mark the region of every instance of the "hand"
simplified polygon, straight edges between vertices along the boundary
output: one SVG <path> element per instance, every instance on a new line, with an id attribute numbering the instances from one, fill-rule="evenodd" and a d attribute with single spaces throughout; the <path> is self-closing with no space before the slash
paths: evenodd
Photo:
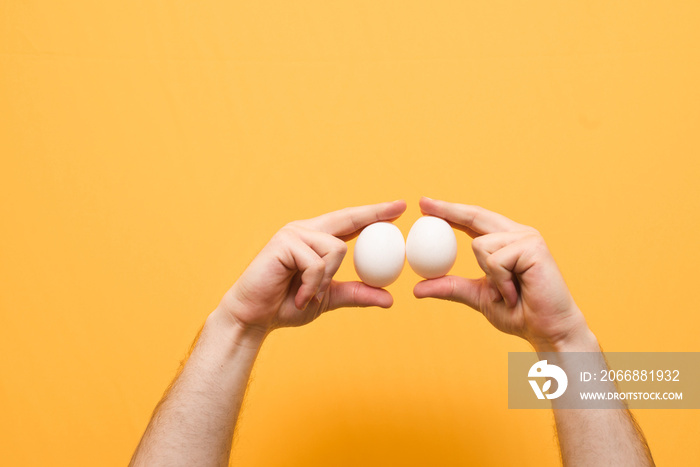
<path id="1" fill-rule="evenodd" d="M 407 209 L 404 200 L 387 203 L 349 208 L 333 212 L 311 219 L 292 222 L 278 231 L 251 263 L 223 298 L 217 310 L 225 312 L 235 323 L 245 329 L 253 329 L 265 334 L 276 328 L 303 325 L 312 321 L 324 312 L 341 307 L 368 306 L 390 307 L 393 303 L 392 295 L 384 289 L 374 288 L 360 282 L 339 282 L 332 279 L 340 266 L 347 251 L 346 241 L 358 235 L 360 230 L 369 224 L 379 221 L 390 221 L 399 217 Z"/>
<path id="2" fill-rule="evenodd" d="M 420 205 L 423 214 L 444 218 L 454 227 L 465 232 L 473 238 L 472 247 L 479 265 L 486 275 L 479 279 L 469 279 L 456 276 L 448 276 L 419 282 L 414 289 L 414 295 L 418 298 L 432 297 L 456 301 L 467 305 L 482 313 L 494 327 L 504 332 L 526 338 L 538 351 L 583 349 L 592 336 L 580 311 L 576 305 L 552 256 L 539 232 L 530 227 L 519 224 L 503 216 L 479 207 L 421 198 Z"/>

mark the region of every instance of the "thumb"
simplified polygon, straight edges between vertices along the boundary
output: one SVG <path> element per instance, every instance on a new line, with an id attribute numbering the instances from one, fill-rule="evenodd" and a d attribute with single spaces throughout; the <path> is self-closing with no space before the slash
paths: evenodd
<path id="1" fill-rule="evenodd" d="M 476 279 L 469 279 L 457 276 L 444 276 L 439 278 L 426 280 L 417 283 L 414 288 L 414 296 L 417 298 L 434 298 L 450 300 L 464 304 L 478 311 L 484 311 L 480 309 L 481 298 L 483 293 L 487 293 L 490 301 L 500 300 L 500 296 L 496 297 L 497 292 L 494 287 L 490 287 L 486 278 Z"/>
<path id="2" fill-rule="evenodd" d="M 393 302 L 393 298 L 389 292 L 383 289 L 372 287 L 358 281 L 346 282 L 332 281 L 328 291 L 328 303 L 327 310 L 331 310 L 343 307 L 359 307 L 378 306 L 384 308 L 388 308 L 392 306 Z"/>

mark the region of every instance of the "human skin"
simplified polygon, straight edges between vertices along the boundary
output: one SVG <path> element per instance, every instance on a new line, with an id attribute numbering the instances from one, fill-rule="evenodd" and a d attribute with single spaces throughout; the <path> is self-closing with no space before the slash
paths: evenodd
<path id="1" fill-rule="evenodd" d="M 265 338 L 275 328 L 306 325 L 324 312 L 342 307 L 373 306 L 388 308 L 393 304 L 393 298 L 386 290 L 374 288 L 359 282 L 339 282 L 332 279 L 347 252 L 345 241 L 354 237 L 368 224 L 379 221 L 393 221 L 407 209 L 404 200 L 344 209 L 311 219 L 292 222 L 278 231 L 226 293 L 217 307 L 208 317 L 186 364 L 156 408 L 131 461 L 130 466 L 228 466 L 234 430 L 254 361 Z"/>
<path id="2" fill-rule="evenodd" d="M 365 306 L 391 307 L 394 298 L 385 290 L 373 288 L 359 282 L 337 282 L 332 279 L 347 252 L 345 241 L 355 236 L 369 223 L 397 219 L 407 207 L 403 201 L 340 210 L 312 219 L 292 222 L 280 230 L 255 258 L 208 318 L 186 364 L 158 405 L 131 461 L 132 466 L 186 465 L 213 466 L 228 465 L 235 426 L 253 364 L 266 336 L 276 328 L 308 324 L 326 311 L 342 307 Z M 486 275 L 479 280 L 450 276 L 419 282 L 413 291 L 417 298 L 431 297 L 458 301 L 478 310 L 499 330 L 527 339 L 537 352 L 600 351 L 597 341 L 571 296 L 557 266 L 538 231 L 481 208 L 422 198 L 420 204 L 423 213 L 443 218 L 472 237 L 475 256 Z M 623 408 L 618 410 L 554 410 L 564 465 L 654 465 L 644 438 L 628 411 Z"/>
<path id="3" fill-rule="evenodd" d="M 588 352 L 600 354 L 601 350 L 596 338 L 589 328 L 581 311 L 576 304 L 542 236 L 534 228 L 519 224 L 503 216 L 480 207 L 422 198 L 419 203 L 423 214 L 441 217 L 473 238 L 472 248 L 478 263 L 485 275 L 478 279 L 449 276 L 419 282 L 414 288 L 414 295 L 418 298 L 432 297 L 460 302 L 482 313 L 494 327 L 504 332 L 526 339 L 538 353 L 549 352 Z M 553 405 L 562 461 L 565 466 L 597 466 L 601 465 L 632 466 L 654 465 L 650 451 L 642 432 L 627 408 L 621 403 L 619 409 L 558 409 L 556 399 Z M 601 354 L 599 361 L 605 364 Z"/>

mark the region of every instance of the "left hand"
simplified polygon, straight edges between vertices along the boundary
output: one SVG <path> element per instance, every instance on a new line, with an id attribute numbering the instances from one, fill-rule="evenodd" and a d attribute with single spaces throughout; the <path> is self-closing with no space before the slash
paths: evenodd
<path id="1" fill-rule="evenodd" d="M 371 306 L 389 307 L 394 303 L 391 294 L 384 289 L 374 288 L 360 282 L 339 282 L 332 279 L 340 266 L 347 250 L 346 241 L 355 237 L 366 225 L 380 221 L 390 221 L 399 217 L 407 209 L 404 201 L 391 202 L 343 209 L 310 219 L 291 222 L 278 231 L 251 263 L 223 298 L 218 308 L 244 329 L 261 331 L 264 335 L 276 328 L 305 325 L 326 311 L 342 307 Z"/>

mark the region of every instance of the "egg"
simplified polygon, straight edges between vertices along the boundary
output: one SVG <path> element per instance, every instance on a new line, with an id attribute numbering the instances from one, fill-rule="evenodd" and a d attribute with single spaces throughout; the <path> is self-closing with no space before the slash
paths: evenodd
<path id="1" fill-rule="evenodd" d="M 406 255 L 409 265 L 417 274 L 426 279 L 438 278 L 447 274 L 455 263 L 457 254 L 457 242 L 455 234 L 451 226 L 443 219 L 430 216 L 425 216 L 420 218 L 412 225 L 406 240 Z"/>
<path id="2" fill-rule="evenodd" d="M 355 244 L 353 256 L 355 269 L 359 277 L 365 284 L 375 287 L 385 287 L 394 282 L 399 276 L 403 268 L 405 260 L 405 242 L 402 233 L 395 225 L 385 222 L 377 222 L 365 227 L 359 235 Z"/>

